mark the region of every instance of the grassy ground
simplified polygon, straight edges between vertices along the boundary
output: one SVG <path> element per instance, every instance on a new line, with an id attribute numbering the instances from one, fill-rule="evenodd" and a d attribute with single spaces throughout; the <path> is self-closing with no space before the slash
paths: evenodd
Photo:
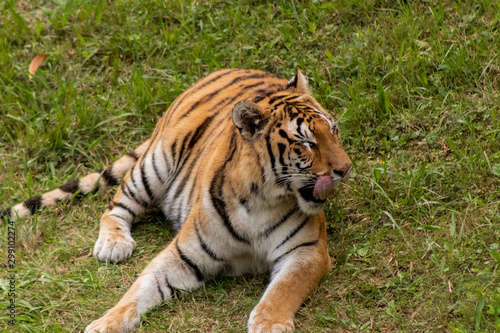
<path id="1" fill-rule="evenodd" d="M 322 0 L 306 1 L 221 1 L 85 0 L 21 1 L 7 0 L 0 3 L 0 207 L 5 208 L 110 162 L 148 137 L 160 116 L 176 97 L 194 82 L 217 68 L 238 67 L 262 69 L 289 77 L 300 67 L 310 79 L 316 98 L 338 118 L 345 147 L 355 164 L 356 174 L 340 194 L 326 205 L 333 270 L 296 315 L 298 332 L 500 332 L 500 57 L 500 4 L 495 0 L 443 1 Z M 4 308 L 0 315 L 6 331 L 29 332 L 78 332 L 118 301 L 144 266 L 168 243 L 173 235 L 169 225 L 151 213 L 132 231 L 138 246 L 130 261 L 121 265 L 99 264 L 90 254 L 98 232 L 98 219 L 113 194 L 109 192 L 57 207 L 17 224 L 17 326 L 9 328 Z M 245 330 L 246 318 L 266 286 L 267 276 L 211 280 L 205 288 L 150 312 L 143 320 L 141 332 L 240 332 Z M 31 59 L 41 52 L 48 57 L 30 82 L 27 71 Z M 7 225 L 1 227 L 0 256 L 2 271 L 7 268 Z M 2 273 L 0 307 L 8 306 L 6 276 Z"/>

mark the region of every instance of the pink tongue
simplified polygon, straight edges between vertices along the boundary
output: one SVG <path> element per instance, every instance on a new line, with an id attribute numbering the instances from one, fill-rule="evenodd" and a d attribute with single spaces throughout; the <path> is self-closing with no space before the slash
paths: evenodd
<path id="1" fill-rule="evenodd" d="M 324 200 L 331 195 L 335 193 L 335 185 L 331 177 L 329 176 L 320 176 L 317 180 L 314 188 L 313 195 L 316 199 Z"/>

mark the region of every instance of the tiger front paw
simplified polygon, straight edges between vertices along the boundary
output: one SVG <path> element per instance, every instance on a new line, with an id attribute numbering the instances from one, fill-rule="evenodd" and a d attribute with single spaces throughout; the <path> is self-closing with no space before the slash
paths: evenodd
<path id="1" fill-rule="evenodd" d="M 248 323 L 248 333 L 290 333 L 294 331 L 293 319 L 285 319 L 281 318 L 271 311 L 266 311 L 258 306 L 251 312 Z"/>
<path id="2" fill-rule="evenodd" d="M 268 325 L 264 324 L 262 325 L 251 325 L 253 326 L 249 328 L 249 333 L 290 333 L 294 331 L 293 323 L 292 325 L 284 324 L 270 324 Z"/>
<path id="3" fill-rule="evenodd" d="M 128 259 L 131 255 L 134 249 L 135 249 L 136 243 L 131 236 L 126 234 L 120 233 L 101 232 L 97 241 L 95 245 L 93 254 L 99 261 L 104 262 L 108 262 L 117 263 L 122 262 Z"/>
<path id="4" fill-rule="evenodd" d="M 132 316 L 132 319 L 124 317 L 121 315 L 120 311 L 112 311 L 115 309 L 111 309 L 109 312 L 99 319 L 94 321 L 89 325 L 85 328 L 85 333 L 129 333 L 136 332 L 140 324 L 140 320 L 138 316 Z M 122 315 L 127 313 L 126 310 Z"/>

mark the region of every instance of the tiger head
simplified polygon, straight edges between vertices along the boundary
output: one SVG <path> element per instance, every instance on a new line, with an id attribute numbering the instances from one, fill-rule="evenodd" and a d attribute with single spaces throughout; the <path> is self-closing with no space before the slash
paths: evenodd
<path id="1" fill-rule="evenodd" d="M 309 214 L 314 214 L 320 211 L 326 198 L 334 194 L 336 185 L 340 182 L 348 179 L 352 166 L 352 162 L 342 147 L 335 123 L 331 117 L 311 95 L 306 78 L 299 72 L 287 83 L 285 91 L 279 91 L 255 103 L 247 101 L 237 103 L 233 110 L 233 121 L 240 133 L 245 144 L 251 145 L 252 149 L 259 154 L 259 160 L 264 173 L 265 182 L 272 182 L 282 189 L 285 194 L 295 195 L 299 206 L 302 211 Z"/>

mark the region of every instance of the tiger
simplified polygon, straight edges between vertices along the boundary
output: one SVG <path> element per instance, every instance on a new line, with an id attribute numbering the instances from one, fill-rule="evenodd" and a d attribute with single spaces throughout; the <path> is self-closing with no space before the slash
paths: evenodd
<path id="1" fill-rule="evenodd" d="M 10 218 L 22 218 L 69 198 L 86 195 L 98 189 L 119 184 L 114 198 L 100 219 L 99 235 L 92 254 L 101 262 L 120 263 L 128 259 L 137 245 L 130 232 L 135 219 L 149 207 L 158 207 L 173 225 L 176 235 L 168 246 L 152 260 L 117 304 L 85 328 L 85 332 L 135 332 L 140 325 L 141 314 L 177 295 L 202 287 L 206 281 L 219 275 L 237 276 L 270 272 L 270 281 L 260 300 L 248 316 L 248 333 L 293 332 L 295 314 L 303 302 L 331 269 L 331 259 L 328 252 L 326 222 L 323 206 L 327 198 L 333 196 L 339 183 L 348 180 L 353 164 L 342 146 L 337 126 L 332 117 L 313 97 L 306 77 L 299 71 L 289 80 L 263 71 L 246 69 L 223 69 L 206 76 L 180 95 L 162 116 L 149 139 L 104 169 L 63 185 L 54 190 L 2 211 L 0 215 Z"/>

